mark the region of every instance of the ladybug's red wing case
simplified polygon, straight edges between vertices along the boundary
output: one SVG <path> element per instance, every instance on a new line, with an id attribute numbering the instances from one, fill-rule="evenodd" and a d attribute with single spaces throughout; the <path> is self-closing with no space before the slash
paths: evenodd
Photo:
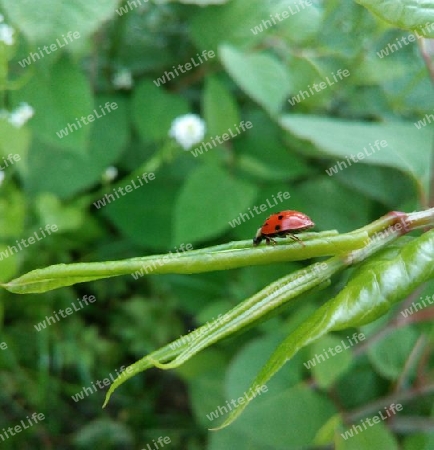
<path id="1" fill-rule="evenodd" d="M 265 238 L 267 245 L 271 242 L 276 243 L 272 238 L 277 237 L 282 237 L 289 235 L 295 240 L 300 240 L 293 235 L 293 234 L 310 228 L 314 226 L 314 222 L 306 215 L 300 212 L 291 210 L 286 210 L 274 214 L 268 217 L 262 226 L 257 232 L 253 241 L 254 246 L 259 244 Z"/>

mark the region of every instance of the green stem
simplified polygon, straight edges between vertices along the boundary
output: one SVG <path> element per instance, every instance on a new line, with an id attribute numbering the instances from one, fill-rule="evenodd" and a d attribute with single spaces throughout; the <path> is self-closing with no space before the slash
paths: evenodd
<path id="1" fill-rule="evenodd" d="M 346 234 L 336 235 L 334 230 L 329 232 L 299 234 L 302 239 L 306 238 L 302 245 L 289 239 L 280 241 L 277 246 L 266 246 L 252 247 L 251 240 L 241 241 L 181 253 L 140 257 L 116 261 L 63 264 L 56 265 L 34 270 L 1 286 L 13 293 L 41 293 L 50 290 L 79 283 L 128 274 L 137 279 L 147 274 L 165 274 L 169 273 L 188 274 L 220 270 L 227 270 L 241 267 L 307 259 L 324 256 L 345 255 L 344 264 L 352 264 L 360 261 L 406 232 L 434 225 L 434 208 L 428 210 L 409 214 L 399 213 L 390 213 L 362 228 Z"/>

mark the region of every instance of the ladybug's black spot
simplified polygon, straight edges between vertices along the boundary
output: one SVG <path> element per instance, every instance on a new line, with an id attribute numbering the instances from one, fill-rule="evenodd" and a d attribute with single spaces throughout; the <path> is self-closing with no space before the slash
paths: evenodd
<path id="1" fill-rule="evenodd" d="M 281 228 L 281 226 L 280 225 L 276 225 L 275 227 L 275 231 L 279 231 Z"/>
<path id="2" fill-rule="evenodd" d="M 280 220 L 284 219 L 283 218 L 283 215 L 279 215 L 278 218 Z"/>

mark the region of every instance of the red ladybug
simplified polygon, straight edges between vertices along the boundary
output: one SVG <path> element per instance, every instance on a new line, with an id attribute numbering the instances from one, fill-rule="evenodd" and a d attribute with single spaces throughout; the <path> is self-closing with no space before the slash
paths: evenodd
<path id="1" fill-rule="evenodd" d="M 301 242 L 299 238 L 294 235 L 294 234 L 310 228 L 316 224 L 306 215 L 300 212 L 292 210 L 284 210 L 286 211 L 281 211 L 272 215 L 267 218 L 261 228 L 259 228 L 253 240 L 253 245 L 257 246 L 264 238 L 267 245 L 271 243 L 276 244 L 274 237 L 284 237 L 288 235 L 293 239 Z"/>

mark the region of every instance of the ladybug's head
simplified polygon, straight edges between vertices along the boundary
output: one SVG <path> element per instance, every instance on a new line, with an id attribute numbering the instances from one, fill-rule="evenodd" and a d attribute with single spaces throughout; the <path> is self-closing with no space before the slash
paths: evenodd
<path id="1" fill-rule="evenodd" d="M 254 239 L 253 240 L 253 245 L 255 246 L 259 245 L 262 240 L 263 240 L 262 229 L 263 228 L 259 228 L 256 234 Z"/>

